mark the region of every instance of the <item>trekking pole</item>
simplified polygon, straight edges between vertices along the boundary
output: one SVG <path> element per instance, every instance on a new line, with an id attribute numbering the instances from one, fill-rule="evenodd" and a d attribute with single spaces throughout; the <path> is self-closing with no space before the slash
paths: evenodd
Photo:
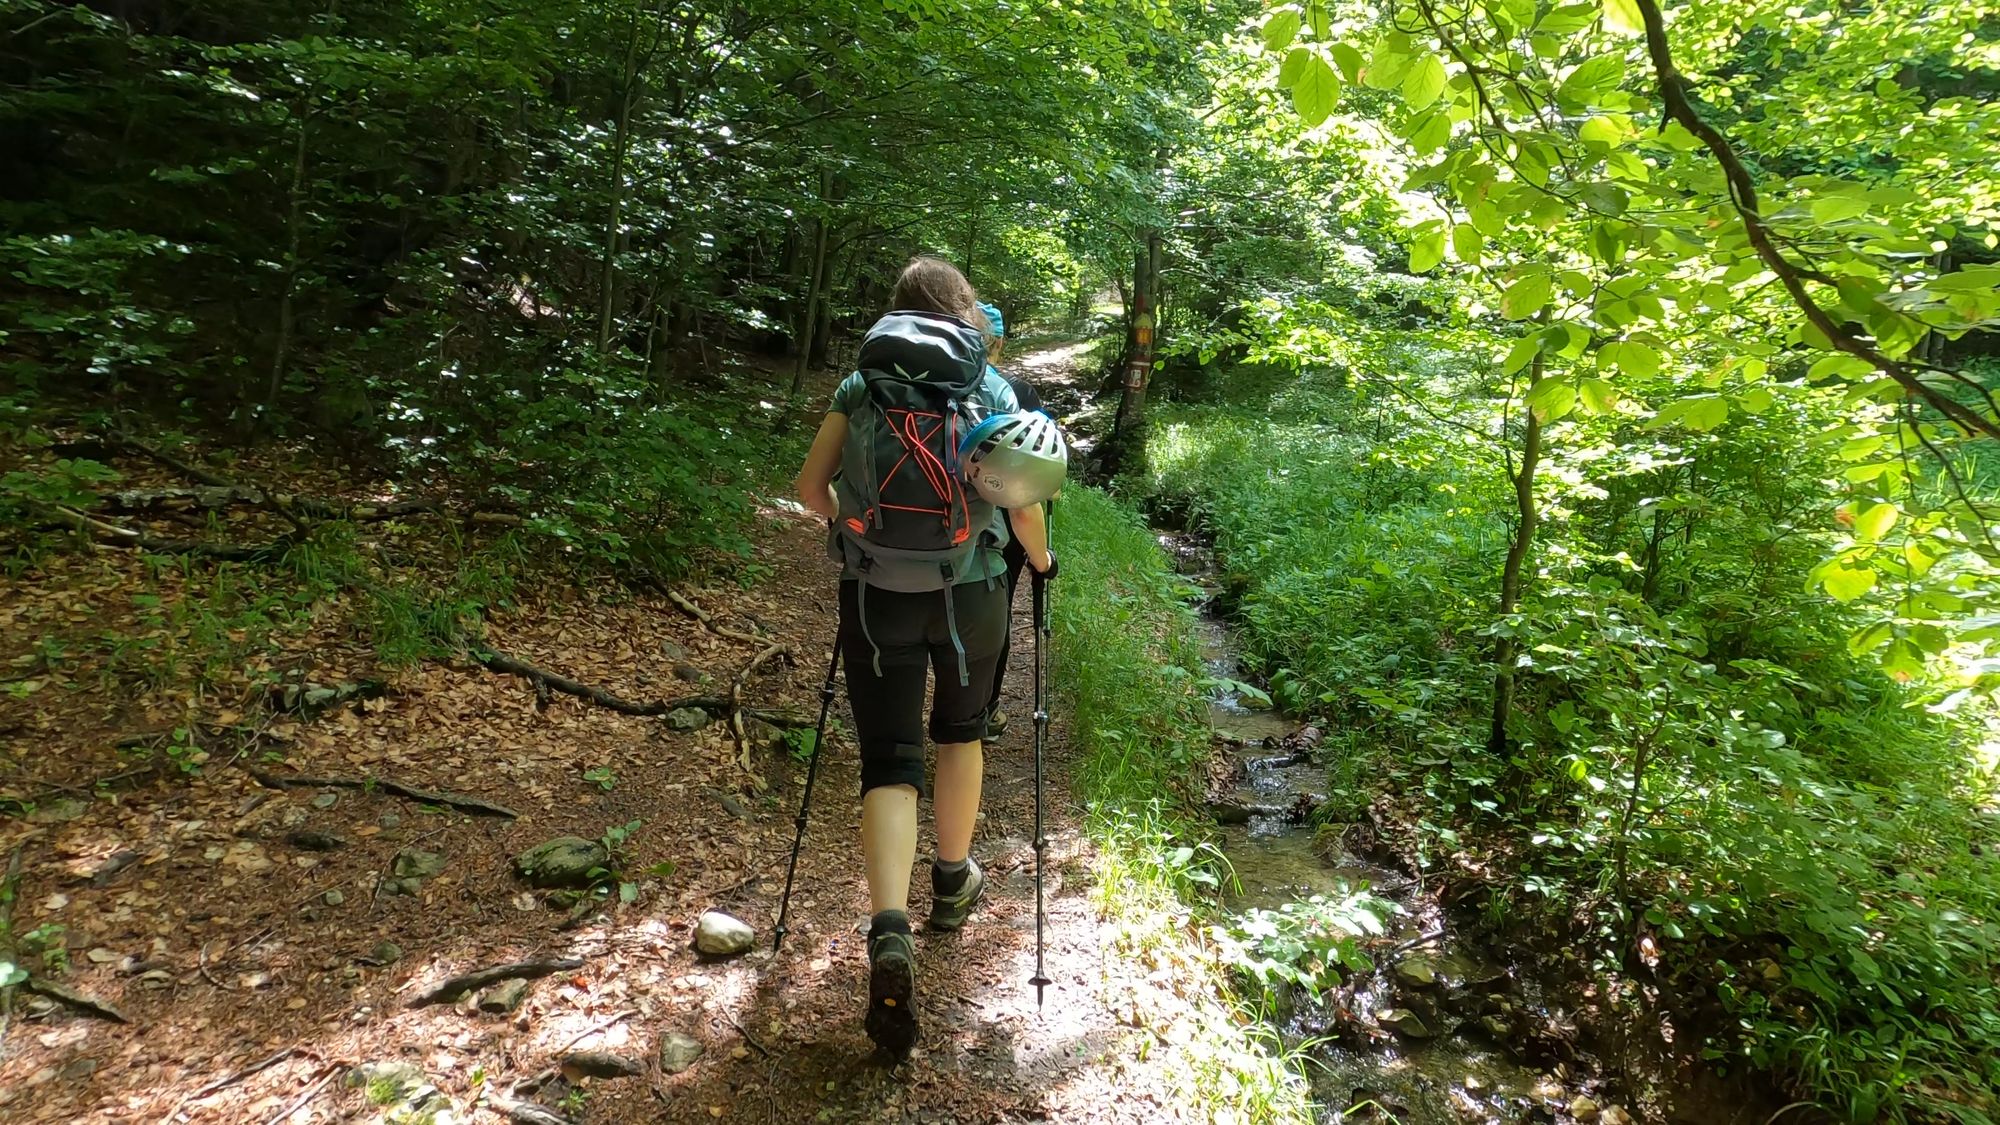
<path id="1" fill-rule="evenodd" d="M 789 902 L 807 824 L 808 814 L 829 715 L 836 692 L 835 683 L 841 655 L 841 638 L 837 629 L 831 657 L 821 691 L 821 705 L 808 765 L 808 771 L 800 808 L 795 820 L 795 839 L 789 861 L 779 915 L 774 935 L 773 952 L 779 951 L 788 932 L 787 923 Z"/>
<path id="2" fill-rule="evenodd" d="M 1044 744 L 1049 718 L 1044 682 L 1044 650 L 1049 631 L 1047 607 L 1047 582 L 1037 571 L 1032 583 L 1034 646 L 1033 658 L 1034 732 L 1033 746 L 1035 801 L 1034 847 L 1036 859 L 1035 887 L 1036 891 L 1036 971 L 1030 982 L 1036 987 L 1038 1011 L 1042 1008 L 1045 988 L 1053 982 L 1045 975 L 1044 956 L 1045 905 L 1044 896 L 1044 873 L 1046 858 L 1046 841 L 1044 829 Z M 1046 532 L 1051 542 L 1053 538 L 1053 498 L 1046 505 Z"/>

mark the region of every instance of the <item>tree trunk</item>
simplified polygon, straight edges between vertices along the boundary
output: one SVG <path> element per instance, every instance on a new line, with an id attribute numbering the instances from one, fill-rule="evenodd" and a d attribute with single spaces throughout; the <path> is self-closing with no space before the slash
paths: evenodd
<path id="1" fill-rule="evenodd" d="M 1134 274 L 1123 386 L 1119 405 L 1114 421 L 1108 470 L 1113 474 L 1141 465 L 1144 459 L 1144 404 L 1154 360 L 1158 294 L 1158 278 L 1161 266 L 1162 240 L 1158 230 L 1148 233 L 1146 246 L 1135 256 Z"/>
<path id="2" fill-rule="evenodd" d="M 600 351 L 608 349 L 611 341 L 617 284 L 616 258 L 619 242 L 625 184 L 624 165 L 629 145 L 629 123 L 636 99 L 638 83 L 637 67 L 640 35 L 639 11 L 635 8 L 625 59 L 615 125 L 612 161 L 608 176 L 608 208 L 604 232 L 600 282 L 600 303 L 597 346 Z"/>
<path id="3" fill-rule="evenodd" d="M 1541 451 L 1541 422 L 1530 407 L 1525 427 L 1521 462 L 1513 477 L 1517 518 L 1515 531 L 1504 563 L 1497 616 L 1503 619 L 1516 612 L 1522 588 L 1522 575 L 1539 519 L 1534 488 Z M 1515 696 L 1518 646 L 1514 637 L 1502 634 L 1495 641 L 1494 697 L 1488 748 L 1493 753 L 1504 756 L 1508 749 L 1507 727 Z M 1539 351 L 1530 367 L 1529 396 L 1545 375 L 1545 362 Z"/>
<path id="4" fill-rule="evenodd" d="M 267 418 L 276 410 L 287 371 L 295 317 L 294 302 L 299 272 L 302 236 L 304 188 L 307 165 L 307 145 L 311 90 L 301 97 L 297 136 L 289 195 L 286 262 L 279 304 L 277 333 L 264 414 Z"/>
<path id="5" fill-rule="evenodd" d="M 796 340 L 798 355 L 790 393 L 795 396 L 801 392 L 806 375 L 811 365 L 813 342 L 826 276 L 826 264 L 831 218 L 827 211 L 833 190 L 833 171 L 830 167 L 822 171 L 820 187 L 821 213 L 816 220 L 816 229 L 809 284 Z"/>

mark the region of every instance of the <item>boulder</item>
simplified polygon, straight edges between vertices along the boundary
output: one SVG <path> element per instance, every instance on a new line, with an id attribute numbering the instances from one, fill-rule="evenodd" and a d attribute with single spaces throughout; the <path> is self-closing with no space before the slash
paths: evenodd
<path id="1" fill-rule="evenodd" d="M 1409 1038 L 1420 1039 L 1435 1038 L 1441 1031 L 1433 1022 L 1409 1008 L 1391 1008 L 1378 1011 L 1376 1019 L 1381 1026 Z"/>
<path id="2" fill-rule="evenodd" d="M 1436 965 L 1424 956 L 1411 956 L 1397 962 L 1392 970 L 1399 983 L 1407 987 L 1418 988 L 1428 988 L 1436 984 L 1438 979 Z"/>
<path id="3" fill-rule="evenodd" d="M 704 1045 L 699 1041 L 681 1032 L 669 1032 L 662 1037 L 658 1049 L 658 1059 L 662 1074 L 673 1075 L 686 1071 L 704 1054 Z"/>
<path id="4" fill-rule="evenodd" d="M 697 922 L 694 943 L 697 950 L 706 955 L 720 957 L 737 955 L 748 951 L 755 942 L 755 931 L 750 925 L 735 917 L 722 911 L 710 910 L 702 914 Z"/>
<path id="5" fill-rule="evenodd" d="M 600 843 L 576 837 L 558 837 L 526 850 L 514 859 L 515 871 L 532 886 L 544 888 L 587 887 L 600 875 L 592 874 L 606 869 L 611 857 Z"/>
<path id="6" fill-rule="evenodd" d="M 441 854 L 414 849 L 403 849 L 392 858 L 391 873 L 396 878 L 408 880 L 419 880 L 435 876 L 443 870 L 446 861 Z"/>
<path id="7" fill-rule="evenodd" d="M 707 711 L 693 707 L 681 707 L 668 712 L 664 719 L 669 729 L 677 731 L 692 731 L 701 729 L 710 724 L 711 717 Z"/>
<path id="8" fill-rule="evenodd" d="M 477 1006 L 481 1011 L 493 1014 L 509 1014 L 517 1010 L 524 1001 L 531 987 L 531 982 L 523 978 L 499 983 L 488 989 L 478 998 Z"/>
<path id="9" fill-rule="evenodd" d="M 1571 1116 L 1580 1122 L 1593 1122 L 1598 1120 L 1601 1114 L 1600 1108 L 1594 1100 L 1586 1095 L 1579 1094 L 1570 1102 L 1568 1109 Z"/>

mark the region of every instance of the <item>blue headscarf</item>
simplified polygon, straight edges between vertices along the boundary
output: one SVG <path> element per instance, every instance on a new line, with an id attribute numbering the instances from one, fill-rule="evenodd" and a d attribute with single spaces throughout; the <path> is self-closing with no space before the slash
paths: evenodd
<path id="1" fill-rule="evenodd" d="M 1005 339 L 1005 328 L 1003 315 L 997 306 L 987 303 L 981 302 L 978 306 L 989 322 L 992 336 Z"/>

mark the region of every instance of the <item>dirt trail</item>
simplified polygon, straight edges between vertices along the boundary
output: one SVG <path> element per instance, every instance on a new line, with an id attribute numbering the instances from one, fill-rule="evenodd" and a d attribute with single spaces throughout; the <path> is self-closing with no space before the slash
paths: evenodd
<path id="1" fill-rule="evenodd" d="M 1106 956 L 1107 935 L 1087 895 L 1091 859 L 1077 829 L 1060 718 L 1049 746 L 1048 1004 L 1035 1009 L 1029 638 L 1024 592 L 1007 691 L 1015 730 L 988 750 L 985 812 L 974 848 L 992 880 L 986 902 L 964 934 L 918 940 L 924 1040 L 907 1065 L 883 1068 L 862 1033 L 865 895 L 856 862 L 858 771 L 850 742 L 836 734 L 825 755 L 785 951 L 767 953 L 804 768 L 776 746 L 756 749 L 747 775 L 724 728 L 626 716 L 471 664 L 423 666 L 391 679 L 381 697 L 341 702 L 310 722 L 222 712 L 226 728 L 253 732 L 194 776 L 162 775 L 92 787 L 118 768 L 117 735 L 174 721 L 161 698 L 122 699 L 80 670 L 71 693 L 8 712 L 10 790 L 40 794 L 32 814 L 0 822 L 0 861 L 18 846 L 24 858 L 15 932 L 58 926 L 40 970 L 67 960 L 66 985 L 117 1006 L 130 1023 L 106 1023 L 20 995 L 0 1049 L 0 1111 L 11 1121 L 331 1122 L 379 1119 L 371 1100 L 426 1081 L 439 1093 L 402 1098 L 437 1121 L 502 1120 L 479 1091 L 513 1092 L 576 1121 L 1132 1121 L 1172 1118 L 1165 1051 L 1138 1062 L 1137 1032 L 1119 1020 L 1145 973 Z M 812 711 L 832 629 L 833 580 L 814 520 L 772 509 L 754 535 L 767 577 L 751 589 L 689 590 L 722 626 L 759 642 L 720 636 L 663 599 L 530 597 L 490 625 L 488 643 L 566 675 L 638 700 L 724 689 L 768 641 L 792 652 L 747 678 L 747 703 Z M 627 846 L 638 898 L 570 926 L 513 875 L 511 856 L 554 835 L 593 838 L 637 818 L 644 822 Z M 47 581 L 0 591 L 0 641 L 11 658 L 61 626 L 98 628 L 139 564 L 122 555 L 63 560 Z M 555 956 L 583 962 L 535 981 L 513 1014 L 482 1013 L 465 1001 L 413 1009 L 408 999 L 451 975 L 507 962 Z M 254 781 L 249 766 L 302 775 L 379 776 L 511 806 L 519 819 L 464 816 L 373 788 L 271 790 Z M 373 670 L 366 647 L 332 633 L 296 637 L 289 657 L 323 683 L 359 680 Z M 735 960 L 701 961 L 689 944 L 694 919 L 709 907 L 730 910 L 757 927 L 757 949 Z M 589 1080 L 561 1065 L 576 1050 L 607 1052 L 638 1064 L 638 1075 Z M 673 1074 L 661 1047 L 698 1059 Z M 377 1078 L 356 1089 L 347 1076 L 367 1063 Z M 928 909 L 920 871 L 913 914 Z"/>

